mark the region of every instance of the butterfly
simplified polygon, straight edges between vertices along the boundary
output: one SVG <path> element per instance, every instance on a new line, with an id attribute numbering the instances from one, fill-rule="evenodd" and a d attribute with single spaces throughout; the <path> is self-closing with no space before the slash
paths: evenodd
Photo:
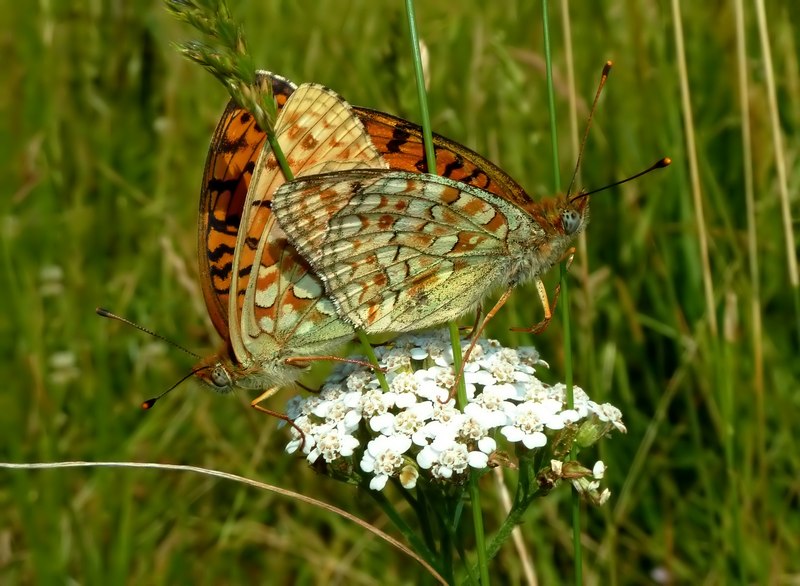
<path id="1" fill-rule="evenodd" d="M 542 322 L 522 331 L 541 332 L 549 322 L 561 288 L 557 287 L 552 308 L 540 276 L 564 258 L 571 262 L 573 240 L 585 229 L 589 218 L 589 197 L 593 192 L 562 195 L 535 201 L 511 177 L 480 155 L 456 143 L 437 136 L 437 174 L 416 174 L 392 169 L 343 171 L 295 180 L 275 192 L 273 211 L 292 242 L 320 277 L 340 316 L 367 333 L 409 331 L 428 328 L 458 317 L 478 307 L 485 296 L 498 286 L 506 289 L 475 330 L 473 342 L 521 282 L 534 281 L 545 314 Z M 592 115 L 612 65 L 609 60 L 604 66 L 582 143 L 587 139 Z M 402 121 L 403 144 L 419 143 L 420 129 Z M 640 173 L 610 186 L 617 185 L 671 163 L 667 157 Z M 441 170 L 439 153 L 453 156 Z M 418 165 L 415 170 L 422 173 L 427 170 Z"/>
<path id="2" fill-rule="evenodd" d="M 283 180 L 270 156 L 264 164 L 266 134 L 247 111 L 230 101 L 212 138 L 203 180 L 198 234 L 199 264 L 204 299 L 213 324 L 226 344 L 221 352 L 202 361 L 194 371 L 201 380 L 222 393 L 238 387 L 264 391 L 252 403 L 257 409 L 286 418 L 257 405 L 279 388 L 297 380 L 310 360 L 335 358 L 314 354 L 330 350 L 353 335 L 352 324 L 338 318 L 330 299 L 323 296 L 323 285 L 310 273 L 306 261 L 287 243 L 285 233 L 280 230 L 271 214 L 271 194 Z M 298 146 L 300 131 L 290 129 L 302 118 L 290 101 L 298 86 L 281 76 L 262 71 L 257 73 L 257 83 L 270 84 L 280 113 L 276 126 L 294 171 L 300 176 L 353 167 L 382 167 L 424 173 L 428 170 L 425 160 L 421 126 L 397 117 L 366 108 L 339 106 L 357 117 L 361 126 L 350 119 L 342 128 L 360 128 L 360 143 L 370 141 L 384 161 L 377 161 L 372 151 L 356 164 L 329 161 L 327 165 L 303 157 L 334 157 L 325 151 L 311 148 L 320 112 L 300 123 L 311 131 Z M 525 201 L 525 193 L 504 171 L 468 148 L 434 133 L 437 174 L 514 200 Z M 261 264 L 253 262 L 260 254 Z M 344 160 L 353 155 L 345 152 Z"/>
<path id="3" fill-rule="evenodd" d="M 296 382 L 311 360 L 334 358 L 324 354 L 353 337 L 353 327 L 338 317 L 330 300 L 323 295 L 323 286 L 293 247 L 271 213 L 272 194 L 285 181 L 276 159 L 265 141 L 265 135 L 247 111 L 229 103 L 214 134 L 204 174 L 198 230 L 200 273 L 204 297 L 212 322 L 226 345 L 218 354 L 206 358 L 194 369 L 199 379 L 221 393 L 238 388 L 262 391 L 250 404 L 256 408 L 286 420 L 280 415 L 258 405 L 280 388 Z M 298 86 L 279 76 L 265 73 L 258 78 L 259 83 L 270 83 L 279 109 L 274 131 L 295 176 L 356 168 L 382 168 L 386 165 L 351 107 L 334 92 L 316 83 Z"/>
<path id="4" fill-rule="evenodd" d="M 389 170 L 356 169 L 307 177 L 285 184 L 274 195 L 273 212 L 293 243 L 324 282 L 326 293 L 333 301 L 340 315 L 367 333 L 409 331 L 427 328 L 456 318 L 474 309 L 491 290 L 503 286 L 506 291 L 484 320 L 483 325 L 500 307 L 517 284 L 535 279 L 548 319 L 550 311 L 540 276 L 560 260 L 588 221 L 588 198 L 584 195 L 554 197 L 535 202 L 505 174 L 488 177 L 501 188 L 495 192 L 440 176 Z M 492 168 L 479 160 L 477 168 Z"/>
<path id="5" fill-rule="evenodd" d="M 257 126 L 251 114 L 231 100 L 224 111 L 213 137 L 204 173 L 200 203 L 198 241 L 200 273 L 204 298 L 213 324 L 223 339 L 228 339 L 228 298 L 235 249 L 246 198 L 258 157 L 266 140 L 266 133 Z M 373 144 L 391 169 L 425 173 L 428 169 L 425 161 L 421 126 L 386 113 L 354 106 L 352 110 L 359 119 Z M 476 186 L 487 191 L 522 201 L 526 198 L 524 191 L 500 168 L 464 146 L 434 134 L 437 174 Z M 286 78 L 266 71 L 258 71 L 257 83 L 269 84 L 280 112 L 297 86 Z"/>

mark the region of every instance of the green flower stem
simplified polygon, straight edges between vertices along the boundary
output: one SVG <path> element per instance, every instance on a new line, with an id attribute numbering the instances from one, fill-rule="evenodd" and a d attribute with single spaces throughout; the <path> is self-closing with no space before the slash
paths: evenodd
<path id="1" fill-rule="evenodd" d="M 424 73 L 421 59 L 413 0 L 406 0 L 406 10 L 413 58 L 423 131 L 423 137 L 427 166 L 429 172 L 435 173 L 437 169 L 424 78 Z M 482 585 L 486 586 L 490 584 L 488 569 L 488 563 L 485 553 L 485 541 L 478 476 L 475 472 L 470 475 L 470 494 L 479 565 Z M 456 323 L 448 323 L 454 360 L 454 372 L 461 372 L 462 359 L 459 330 Z M 463 375 L 459 381 L 457 392 L 457 404 L 462 410 L 467 402 L 464 380 Z"/>
<path id="2" fill-rule="evenodd" d="M 267 132 L 267 139 L 273 154 L 275 157 L 287 182 L 292 181 L 294 177 L 293 173 L 283 152 L 280 146 L 276 135 L 275 134 L 274 129 L 270 128 Z"/>
<path id="3" fill-rule="evenodd" d="M 482 512 L 479 481 L 481 474 L 477 471 L 472 471 L 470 475 L 469 484 L 469 488 L 472 507 L 472 514 L 478 560 L 478 565 L 480 573 L 480 583 L 484 586 L 488 586 L 490 582 L 488 567 L 488 561 L 486 549 L 486 541 L 482 516 Z M 459 386 L 463 386 L 463 379 Z"/>
<path id="4" fill-rule="evenodd" d="M 546 67 L 547 86 L 553 158 L 553 167 L 554 187 L 556 192 L 560 191 L 560 173 L 558 165 L 558 151 L 557 128 L 555 110 L 555 96 L 552 71 L 552 61 L 549 22 L 548 0 L 542 0 L 542 8 L 544 47 Z M 561 264 L 560 281 L 562 298 L 561 307 L 563 321 L 565 368 L 565 382 L 568 408 L 574 407 L 571 350 L 571 334 L 569 318 L 569 310 L 567 268 L 566 262 Z M 574 556 L 574 583 L 579 585 L 583 583 L 582 574 L 582 557 L 580 540 L 581 528 L 580 499 L 577 492 L 573 487 L 571 503 Z M 576 448 L 573 444 L 571 451 L 571 459 L 576 457 Z"/>
<path id="5" fill-rule="evenodd" d="M 429 173 L 435 174 L 437 169 L 434 150 L 426 92 L 424 80 L 424 74 L 419 46 L 419 39 L 416 27 L 416 22 L 414 4 L 413 0 L 406 0 L 406 10 L 410 36 L 410 40 L 412 51 L 412 59 L 414 66 L 423 132 L 423 140 L 427 164 Z"/>
<path id="6" fill-rule="evenodd" d="M 461 372 L 463 359 L 462 350 L 460 342 L 460 332 L 456 323 L 450 322 L 448 325 L 451 346 L 453 353 L 453 367 L 454 373 Z M 462 411 L 467 404 L 466 388 L 463 374 L 459 379 L 456 391 L 456 403 L 458 408 Z"/>
<path id="7" fill-rule="evenodd" d="M 356 329 L 356 332 L 364 352 L 367 356 L 369 361 L 375 368 L 375 375 L 379 382 L 383 391 L 387 392 L 390 390 L 384 374 L 379 365 L 377 358 L 371 345 L 364 331 L 360 329 Z"/>

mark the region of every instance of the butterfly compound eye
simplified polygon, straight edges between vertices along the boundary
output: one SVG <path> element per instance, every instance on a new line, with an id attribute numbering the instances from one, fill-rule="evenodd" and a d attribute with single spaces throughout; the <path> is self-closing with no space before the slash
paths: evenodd
<path id="1" fill-rule="evenodd" d="M 581 218 L 579 213 L 573 209 L 566 209 L 561 212 L 561 222 L 565 233 L 570 235 L 576 232 L 579 228 L 581 224 Z"/>
<path id="2" fill-rule="evenodd" d="M 224 367 L 217 365 L 212 371 L 210 380 L 217 390 L 224 390 L 229 388 L 231 384 L 231 379 Z"/>

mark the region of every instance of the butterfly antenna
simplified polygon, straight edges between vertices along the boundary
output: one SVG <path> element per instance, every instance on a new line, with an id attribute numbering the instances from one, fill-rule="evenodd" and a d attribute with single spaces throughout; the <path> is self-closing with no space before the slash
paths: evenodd
<path id="1" fill-rule="evenodd" d="M 181 384 L 185 381 L 199 372 L 213 367 L 209 366 L 202 366 L 192 371 L 183 377 L 169 388 L 157 396 L 144 401 L 140 407 L 144 410 L 148 410 L 152 408 L 156 402 Z"/>
<path id="2" fill-rule="evenodd" d="M 601 77 L 588 118 L 586 127 L 582 141 L 579 150 L 575 168 L 568 188 L 566 193 L 568 198 L 573 186 L 580 168 L 585 147 L 595 111 L 602 91 L 608 78 L 613 63 L 609 60 L 605 64 L 602 71 Z"/>
<path id="3" fill-rule="evenodd" d="M 187 349 L 179 344 L 156 333 L 125 318 L 115 314 L 106 309 L 99 307 L 95 310 L 98 315 L 122 322 L 156 338 L 161 340 L 182 351 L 198 359 L 202 359 L 199 355 Z"/>
<path id="4" fill-rule="evenodd" d="M 570 202 L 574 202 L 580 199 L 591 195 L 617 186 L 625 183 L 649 173 L 657 169 L 664 168 L 670 165 L 672 161 L 669 157 L 664 157 L 646 169 L 636 174 L 626 178 L 597 189 L 587 192 L 583 192 L 569 199 Z"/>

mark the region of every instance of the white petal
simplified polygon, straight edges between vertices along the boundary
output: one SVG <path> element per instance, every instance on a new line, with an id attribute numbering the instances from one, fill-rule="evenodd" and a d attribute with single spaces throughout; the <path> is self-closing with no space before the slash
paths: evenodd
<path id="1" fill-rule="evenodd" d="M 593 467 L 593 475 L 595 479 L 601 479 L 604 477 L 605 469 L 605 464 L 601 461 L 597 461 Z"/>
<path id="2" fill-rule="evenodd" d="M 478 446 L 481 451 L 486 454 L 492 454 L 496 449 L 496 442 L 494 438 L 487 436 L 478 440 Z"/>
<path id="3" fill-rule="evenodd" d="M 490 373 L 483 370 L 479 370 L 475 372 L 468 372 L 465 368 L 464 380 L 468 383 L 484 386 L 492 385 L 497 382 L 494 376 Z"/>
<path id="4" fill-rule="evenodd" d="M 396 453 L 401 454 L 405 453 L 411 446 L 412 444 L 411 438 L 407 436 L 398 434 L 398 435 L 391 436 L 387 437 L 388 441 L 387 444 L 388 448 Z"/>
<path id="5" fill-rule="evenodd" d="M 531 434 L 526 434 L 522 441 L 527 448 L 532 449 L 544 446 L 547 442 L 547 438 L 543 433 L 539 432 L 534 432 Z"/>
<path id="6" fill-rule="evenodd" d="M 569 424 L 577 421 L 580 419 L 580 415 L 578 413 L 575 409 L 567 409 L 560 412 L 560 416 L 562 420 L 565 424 Z"/>
<path id="7" fill-rule="evenodd" d="M 367 453 L 365 453 L 360 463 L 361 469 L 365 472 L 370 473 L 374 471 L 376 460 Z"/>
<path id="8" fill-rule="evenodd" d="M 370 489 L 374 490 L 379 491 L 383 490 L 388 480 L 388 475 L 379 475 L 372 478 L 370 482 Z"/>
<path id="9" fill-rule="evenodd" d="M 430 469 L 433 464 L 437 461 L 438 457 L 438 452 L 427 446 L 426 445 L 419 453 L 416 458 L 417 462 L 421 468 L 426 469 Z"/>
<path id="10" fill-rule="evenodd" d="M 393 428 L 394 415 L 390 413 L 386 413 L 370 418 L 369 425 L 373 431 L 382 433 Z"/>
<path id="11" fill-rule="evenodd" d="M 397 407 L 401 409 L 405 409 L 417 403 L 417 398 L 415 394 L 408 392 L 403 393 L 398 393 L 395 403 Z"/>
<path id="12" fill-rule="evenodd" d="M 341 441 L 340 452 L 341 456 L 345 457 L 349 457 L 353 454 L 354 450 L 359 444 L 359 440 L 354 437 L 349 435 L 343 436 Z"/>
<path id="13" fill-rule="evenodd" d="M 361 392 L 353 391 L 345 394 L 342 398 L 342 402 L 348 407 L 352 409 L 358 408 L 360 403 L 362 394 Z"/>
<path id="14" fill-rule="evenodd" d="M 330 411 L 331 407 L 332 407 L 332 403 L 327 401 L 322 401 L 316 405 L 312 411 L 313 414 L 321 418 L 325 418 Z"/>
<path id="15" fill-rule="evenodd" d="M 468 454 L 467 460 L 469 464 L 472 468 L 486 468 L 488 463 L 488 455 L 482 452 L 474 451 Z"/>
<path id="16" fill-rule="evenodd" d="M 552 430 L 558 430 L 563 429 L 565 425 L 563 420 L 558 414 L 554 414 L 546 417 L 544 421 L 545 426 Z"/>
<path id="17" fill-rule="evenodd" d="M 427 434 L 422 430 L 418 430 L 417 432 L 413 433 L 411 437 L 413 444 L 422 447 L 429 445 Z"/>
<path id="18" fill-rule="evenodd" d="M 508 441 L 513 442 L 518 442 L 522 440 L 524 436 L 523 432 L 518 428 L 514 426 L 508 425 L 501 428 L 501 433 L 505 436 Z"/>
<path id="19" fill-rule="evenodd" d="M 455 434 L 449 428 L 445 428 L 441 433 L 434 437 L 431 446 L 435 451 L 442 452 L 451 448 L 456 443 L 455 438 Z"/>
<path id="20" fill-rule="evenodd" d="M 423 360 L 428 357 L 428 353 L 425 349 L 415 347 L 411 349 L 410 354 L 411 358 L 415 360 Z"/>
<path id="21" fill-rule="evenodd" d="M 344 428 L 350 431 L 355 430 L 360 422 L 362 418 L 361 414 L 357 411 L 353 410 L 349 410 L 345 415 L 343 422 Z"/>

